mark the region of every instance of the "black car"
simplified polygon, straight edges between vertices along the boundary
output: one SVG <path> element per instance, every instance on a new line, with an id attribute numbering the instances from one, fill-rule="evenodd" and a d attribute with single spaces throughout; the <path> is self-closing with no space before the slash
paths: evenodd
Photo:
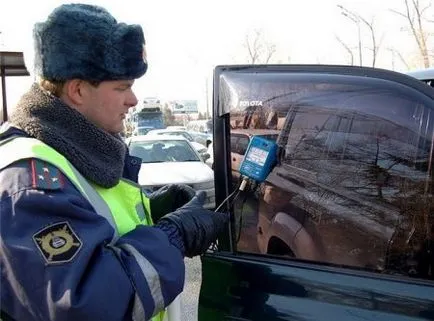
<path id="1" fill-rule="evenodd" d="M 433 183 L 434 121 L 434 89 L 406 75 L 379 69 L 348 66 L 218 66 L 214 78 L 214 162 L 217 204 L 222 202 L 231 216 L 230 229 L 219 238 L 218 246 L 202 257 L 203 276 L 199 307 L 199 320 L 405 320 L 434 319 L 434 187 Z M 241 175 L 236 175 L 248 142 L 240 143 L 241 135 L 251 137 L 259 133 L 277 144 L 276 164 L 263 183 L 250 180 L 244 191 L 232 193 L 239 186 Z M 241 155 L 234 168 L 234 153 Z M 233 193 L 236 199 L 226 198 Z"/>

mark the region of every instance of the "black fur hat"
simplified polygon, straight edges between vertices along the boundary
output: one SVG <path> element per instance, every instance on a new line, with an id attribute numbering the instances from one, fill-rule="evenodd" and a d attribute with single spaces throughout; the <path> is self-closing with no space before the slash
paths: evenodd
<path id="1" fill-rule="evenodd" d="M 126 79 L 136 79 L 145 74 L 147 67 L 144 36 L 141 26 L 118 23 L 114 17 L 102 7 L 83 4 L 66 4 L 58 7 L 51 13 L 45 22 L 35 24 L 33 34 L 35 45 L 35 55 L 34 66 L 36 75 L 49 80 L 58 80 L 80 79 L 94 81 L 119 80 Z"/>

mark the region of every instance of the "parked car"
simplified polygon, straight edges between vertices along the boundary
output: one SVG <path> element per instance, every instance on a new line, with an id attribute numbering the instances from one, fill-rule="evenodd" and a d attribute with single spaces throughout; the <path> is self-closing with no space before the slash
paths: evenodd
<path id="1" fill-rule="evenodd" d="M 202 285 L 199 303 L 199 320 L 268 320 L 407 320 L 434 319 L 434 182 L 433 177 L 434 91 L 423 83 L 400 73 L 372 68 L 345 66 L 267 66 L 220 66 L 215 69 L 214 98 L 214 143 L 216 200 L 232 217 L 230 228 L 219 238 L 218 247 L 202 256 Z M 233 154 L 244 154 L 250 137 L 259 132 L 277 136 L 277 162 L 264 181 L 248 180 L 248 184 L 232 203 L 226 199 L 240 180 L 235 174 L 239 161 L 234 161 Z"/>
<path id="2" fill-rule="evenodd" d="M 424 68 L 426 69 L 413 70 L 406 73 L 406 74 L 422 81 L 426 83 L 432 87 L 434 87 L 434 68 Z"/>
<path id="3" fill-rule="evenodd" d="M 195 133 L 184 130 L 174 129 L 155 129 L 150 131 L 149 131 L 147 135 L 163 135 L 178 136 L 183 137 L 190 142 L 193 146 L 198 152 L 204 161 L 211 157 L 209 156 L 207 148 L 210 143 L 205 139 L 201 137 Z"/>
<path id="4" fill-rule="evenodd" d="M 142 127 L 138 127 L 133 130 L 132 136 L 137 136 L 146 135 L 149 131 L 154 130 L 154 127 L 144 126 L 140 126 Z"/>
<path id="5" fill-rule="evenodd" d="M 167 126 L 166 129 L 175 130 L 186 130 L 186 127 L 184 126 L 178 126 L 175 125 L 171 126 Z"/>
<path id="6" fill-rule="evenodd" d="M 182 137 L 189 141 L 192 145 L 198 152 L 203 160 L 206 161 L 209 157 L 210 159 L 210 154 L 208 154 L 207 147 L 207 145 L 198 141 L 193 134 L 187 131 L 183 130 L 179 130 L 175 129 L 176 130 L 168 129 L 155 129 L 157 130 L 152 130 L 147 133 L 147 135 L 152 136 L 156 135 L 177 136 Z"/>
<path id="7" fill-rule="evenodd" d="M 204 120 L 193 120 L 187 123 L 186 128 L 190 131 L 206 133 L 211 134 L 213 133 L 213 126 L 212 119 L 208 119 Z"/>
<path id="8" fill-rule="evenodd" d="M 204 206 L 211 209 L 215 207 L 215 196 L 213 175 L 213 171 L 206 165 L 190 142 L 181 137 L 169 136 L 146 136 L 132 137 L 129 141 L 130 155 L 142 158 L 142 163 L 139 175 L 139 184 L 144 187 L 145 191 L 152 192 L 168 184 L 186 184 L 197 190 L 204 190 L 207 194 L 207 198 Z"/>
<path id="9" fill-rule="evenodd" d="M 187 131 L 189 135 L 193 138 L 193 140 L 207 147 L 211 144 L 212 144 L 213 139 L 212 134 L 199 132 L 191 131 Z"/>
<path id="10" fill-rule="evenodd" d="M 191 142 L 196 142 L 201 144 L 206 147 L 212 142 L 212 135 L 204 133 L 187 130 L 168 128 L 164 129 L 156 129 L 148 132 L 149 135 L 170 135 L 181 136 L 190 141 Z"/>

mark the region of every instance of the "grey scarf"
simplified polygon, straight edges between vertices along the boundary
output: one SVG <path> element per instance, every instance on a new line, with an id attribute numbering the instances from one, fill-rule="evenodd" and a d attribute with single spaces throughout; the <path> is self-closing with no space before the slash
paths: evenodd
<path id="1" fill-rule="evenodd" d="M 101 186 L 108 188 L 115 186 L 122 177 L 126 147 L 122 140 L 98 128 L 77 111 L 71 108 L 58 98 L 40 88 L 36 83 L 21 99 L 11 117 L 11 122 L 31 136 L 51 146 L 70 161 L 84 177 Z"/>

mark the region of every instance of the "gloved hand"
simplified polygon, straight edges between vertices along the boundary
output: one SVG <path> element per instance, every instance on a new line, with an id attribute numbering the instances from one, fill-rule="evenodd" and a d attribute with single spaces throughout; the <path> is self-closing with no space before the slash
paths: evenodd
<path id="1" fill-rule="evenodd" d="M 156 222 L 163 216 L 174 211 L 187 203 L 194 197 L 196 193 L 194 189 L 187 185 L 183 184 L 171 184 L 165 186 L 154 192 L 149 195 L 151 214 L 153 221 Z"/>
<path id="2" fill-rule="evenodd" d="M 203 208 L 204 201 L 206 196 L 205 192 L 202 191 L 197 193 L 195 197 L 189 202 L 177 210 L 164 216 L 157 222 L 156 226 L 166 230 L 168 226 L 176 226 L 183 239 L 184 243 L 185 256 L 190 257 L 196 256 L 204 253 L 217 238 L 218 234 L 222 231 L 224 227 L 229 220 L 229 215 L 224 213 L 214 212 Z"/>

